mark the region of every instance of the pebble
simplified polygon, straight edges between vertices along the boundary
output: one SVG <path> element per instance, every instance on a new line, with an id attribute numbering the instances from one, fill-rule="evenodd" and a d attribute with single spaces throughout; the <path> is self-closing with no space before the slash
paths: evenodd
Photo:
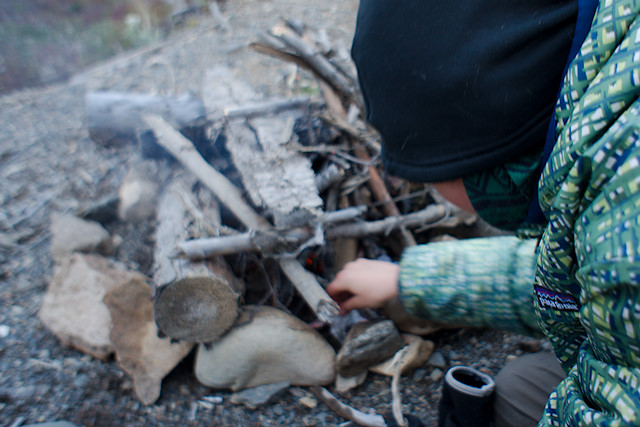
<path id="1" fill-rule="evenodd" d="M 290 387 L 290 383 L 286 381 L 259 386 L 251 388 L 232 394 L 230 398 L 230 401 L 237 404 L 242 404 L 251 409 L 255 409 L 266 404 L 277 395 L 283 392 Z"/>
<path id="2" fill-rule="evenodd" d="M 477 366 L 482 367 L 487 367 L 491 365 L 491 363 L 488 359 L 483 357 L 484 358 L 480 358 L 477 363 Z"/>
<path id="3" fill-rule="evenodd" d="M 304 406 L 308 408 L 313 409 L 318 406 L 318 401 L 314 398 L 310 396 L 305 396 L 298 400 Z"/>
<path id="4" fill-rule="evenodd" d="M 449 352 L 449 356 L 450 360 L 459 360 L 461 356 L 460 355 L 459 353 L 454 350 L 452 350 Z"/>
<path id="5" fill-rule="evenodd" d="M 212 410 L 215 406 L 214 404 L 204 401 L 200 400 L 196 403 L 198 403 L 198 406 L 202 407 L 207 410 Z"/>
<path id="6" fill-rule="evenodd" d="M 31 399 L 37 392 L 37 387 L 34 385 L 21 385 L 12 388 L 8 391 L 12 400 L 21 401 L 27 401 Z"/>
<path id="7" fill-rule="evenodd" d="M 538 352 L 542 350 L 542 345 L 540 340 L 533 338 L 526 337 L 521 339 L 518 343 L 519 348 L 526 352 L 533 353 Z"/>
<path id="8" fill-rule="evenodd" d="M 438 368 L 434 368 L 430 375 L 429 374 L 429 379 L 433 382 L 437 382 L 441 380 L 444 376 L 445 375 L 443 371 L 442 370 Z"/>
<path id="9" fill-rule="evenodd" d="M 427 370 L 422 368 L 415 370 L 412 377 L 413 381 L 417 381 L 415 382 L 422 380 L 426 374 Z"/>
<path id="10" fill-rule="evenodd" d="M 442 369 L 446 368 L 446 361 L 442 353 L 437 351 L 432 354 L 430 358 L 428 359 L 427 364 L 434 367 Z"/>
<path id="11" fill-rule="evenodd" d="M 223 403 L 223 398 L 220 396 L 203 396 L 202 399 L 203 401 L 208 402 L 214 404 L 219 404 Z"/>
<path id="12" fill-rule="evenodd" d="M 84 388 L 87 384 L 89 381 L 89 376 L 85 374 L 81 374 L 76 377 L 73 382 L 74 385 L 79 388 Z"/>
<path id="13" fill-rule="evenodd" d="M 76 425 L 66 421 L 58 421 L 54 422 L 45 422 L 36 424 L 20 425 L 23 427 L 76 427 Z"/>
<path id="14" fill-rule="evenodd" d="M 0 339 L 6 338 L 6 337 L 10 335 L 11 332 L 11 328 L 7 325 L 0 325 Z"/>

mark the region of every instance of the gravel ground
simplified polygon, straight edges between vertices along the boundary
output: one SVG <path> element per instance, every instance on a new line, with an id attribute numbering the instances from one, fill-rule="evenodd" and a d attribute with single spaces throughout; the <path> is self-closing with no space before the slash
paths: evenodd
<path id="1" fill-rule="evenodd" d="M 245 47 L 257 32 L 272 27 L 280 17 L 296 18 L 315 28 L 326 28 L 332 43 L 349 47 L 358 1 L 305 2 L 296 0 L 234 0 L 226 3 L 223 11 L 231 28 L 225 31 L 210 18 L 201 17 L 196 25 L 171 35 L 167 41 L 155 47 L 124 55 L 80 74 L 66 84 L 41 89 L 24 91 L 0 98 L 0 328 L 0 425 L 14 425 L 64 420 L 80 425 L 335 425 L 345 421 L 321 403 L 312 409 L 300 403 L 300 398 L 311 394 L 306 388 L 293 388 L 267 406 L 252 411 L 229 402 L 229 393 L 210 389 L 197 383 L 192 374 L 193 357 L 189 357 L 164 380 L 162 396 L 153 406 L 142 406 L 134 395 L 131 382 L 114 361 L 103 362 L 61 345 L 36 317 L 54 265 L 49 250 L 49 219 L 52 211 L 75 211 L 87 203 L 113 193 L 131 164 L 137 159 L 134 147 L 105 148 L 96 146 L 89 138 L 84 115 L 84 94 L 96 89 L 163 94 L 200 93 L 205 70 L 224 62 L 257 90 L 269 95 L 289 94 L 285 79 L 291 69 L 288 65 L 256 53 Z M 431 337 L 449 365 L 466 364 L 496 375 L 508 355 L 522 354 L 523 337 L 493 331 L 464 329 L 437 333 Z M 434 368 L 426 365 L 401 380 L 404 410 L 422 419 L 426 425 L 434 425 L 441 384 L 430 377 Z M 387 414 L 391 407 L 390 378 L 371 374 L 364 385 L 340 397 L 343 401 L 360 410 Z M 207 396 L 220 396 L 223 403 L 197 404 Z M 139 231 L 132 228 L 119 231 L 129 238 Z M 143 259 L 127 259 L 132 267 L 145 263 Z"/>

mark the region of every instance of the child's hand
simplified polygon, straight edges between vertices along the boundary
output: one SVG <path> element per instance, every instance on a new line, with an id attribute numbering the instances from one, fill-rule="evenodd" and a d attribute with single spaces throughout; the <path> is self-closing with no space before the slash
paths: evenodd
<path id="1" fill-rule="evenodd" d="M 342 315 L 354 309 L 365 308 L 378 308 L 398 295 L 398 279 L 400 267 L 394 263 L 364 259 L 359 259 L 347 264 L 337 275 L 335 279 L 326 289 L 329 295 L 340 304 Z"/>

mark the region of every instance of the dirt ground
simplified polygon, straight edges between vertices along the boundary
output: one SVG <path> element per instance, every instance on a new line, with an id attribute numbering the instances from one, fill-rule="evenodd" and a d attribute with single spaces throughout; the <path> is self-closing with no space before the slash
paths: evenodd
<path id="1" fill-rule="evenodd" d="M 254 52 L 246 46 L 259 32 L 272 27 L 281 18 L 295 18 L 315 28 L 326 28 L 333 45 L 348 48 L 354 28 L 357 0 L 310 2 L 298 0 L 229 0 L 222 10 L 229 23 L 226 30 L 210 17 L 201 17 L 196 25 L 175 34 L 161 44 L 121 56 L 81 72 L 66 84 L 15 93 L 0 99 L 0 311 L 0 426 L 64 420 L 80 425 L 338 425 L 345 421 L 320 402 L 314 409 L 300 404 L 299 397 L 312 394 L 303 388 L 293 388 L 271 404 L 253 411 L 229 402 L 227 392 L 210 389 L 197 383 L 192 374 L 192 358 L 188 358 L 164 380 L 162 396 L 154 405 L 144 406 L 134 397 L 131 381 L 114 361 L 103 362 L 61 345 L 36 316 L 54 267 L 49 253 L 51 212 L 75 212 L 91 202 L 115 193 L 127 169 L 139 159 L 135 147 L 99 147 L 90 140 L 85 120 L 84 95 L 94 89 L 169 95 L 190 92 L 199 96 L 205 71 L 224 63 L 266 95 L 291 95 L 291 90 L 286 81 L 292 66 Z M 521 337 L 492 331 L 463 329 L 439 333 L 431 337 L 449 364 L 467 364 L 496 374 L 509 354 L 518 354 Z M 404 411 L 422 419 L 426 426 L 435 424 L 441 384 L 429 378 L 432 368 L 427 366 L 402 379 Z M 339 398 L 362 411 L 383 414 L 391 410 L 390 379 L 372 374 L 364 385 Z M 140 238 L 140 231 L 132 227 L 118 231 L 125 241 Z M 149 263 L 142 252 L 125 260 L 133 268 Z M 199 406 L 197 402 L 208 396 L 222 397 L 222 403 Z"/>

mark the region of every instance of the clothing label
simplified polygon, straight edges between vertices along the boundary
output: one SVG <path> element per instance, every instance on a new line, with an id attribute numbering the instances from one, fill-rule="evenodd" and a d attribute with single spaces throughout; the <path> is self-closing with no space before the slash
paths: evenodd
<path id="1" fill-rule="evenodd" d="M 564 311 L 579 311 L 580 306 L 576 300 L 571 295 L 552 291 L 538 285 L 534 285 L 534 287 L 540 308 L 547 308 Z"/>

